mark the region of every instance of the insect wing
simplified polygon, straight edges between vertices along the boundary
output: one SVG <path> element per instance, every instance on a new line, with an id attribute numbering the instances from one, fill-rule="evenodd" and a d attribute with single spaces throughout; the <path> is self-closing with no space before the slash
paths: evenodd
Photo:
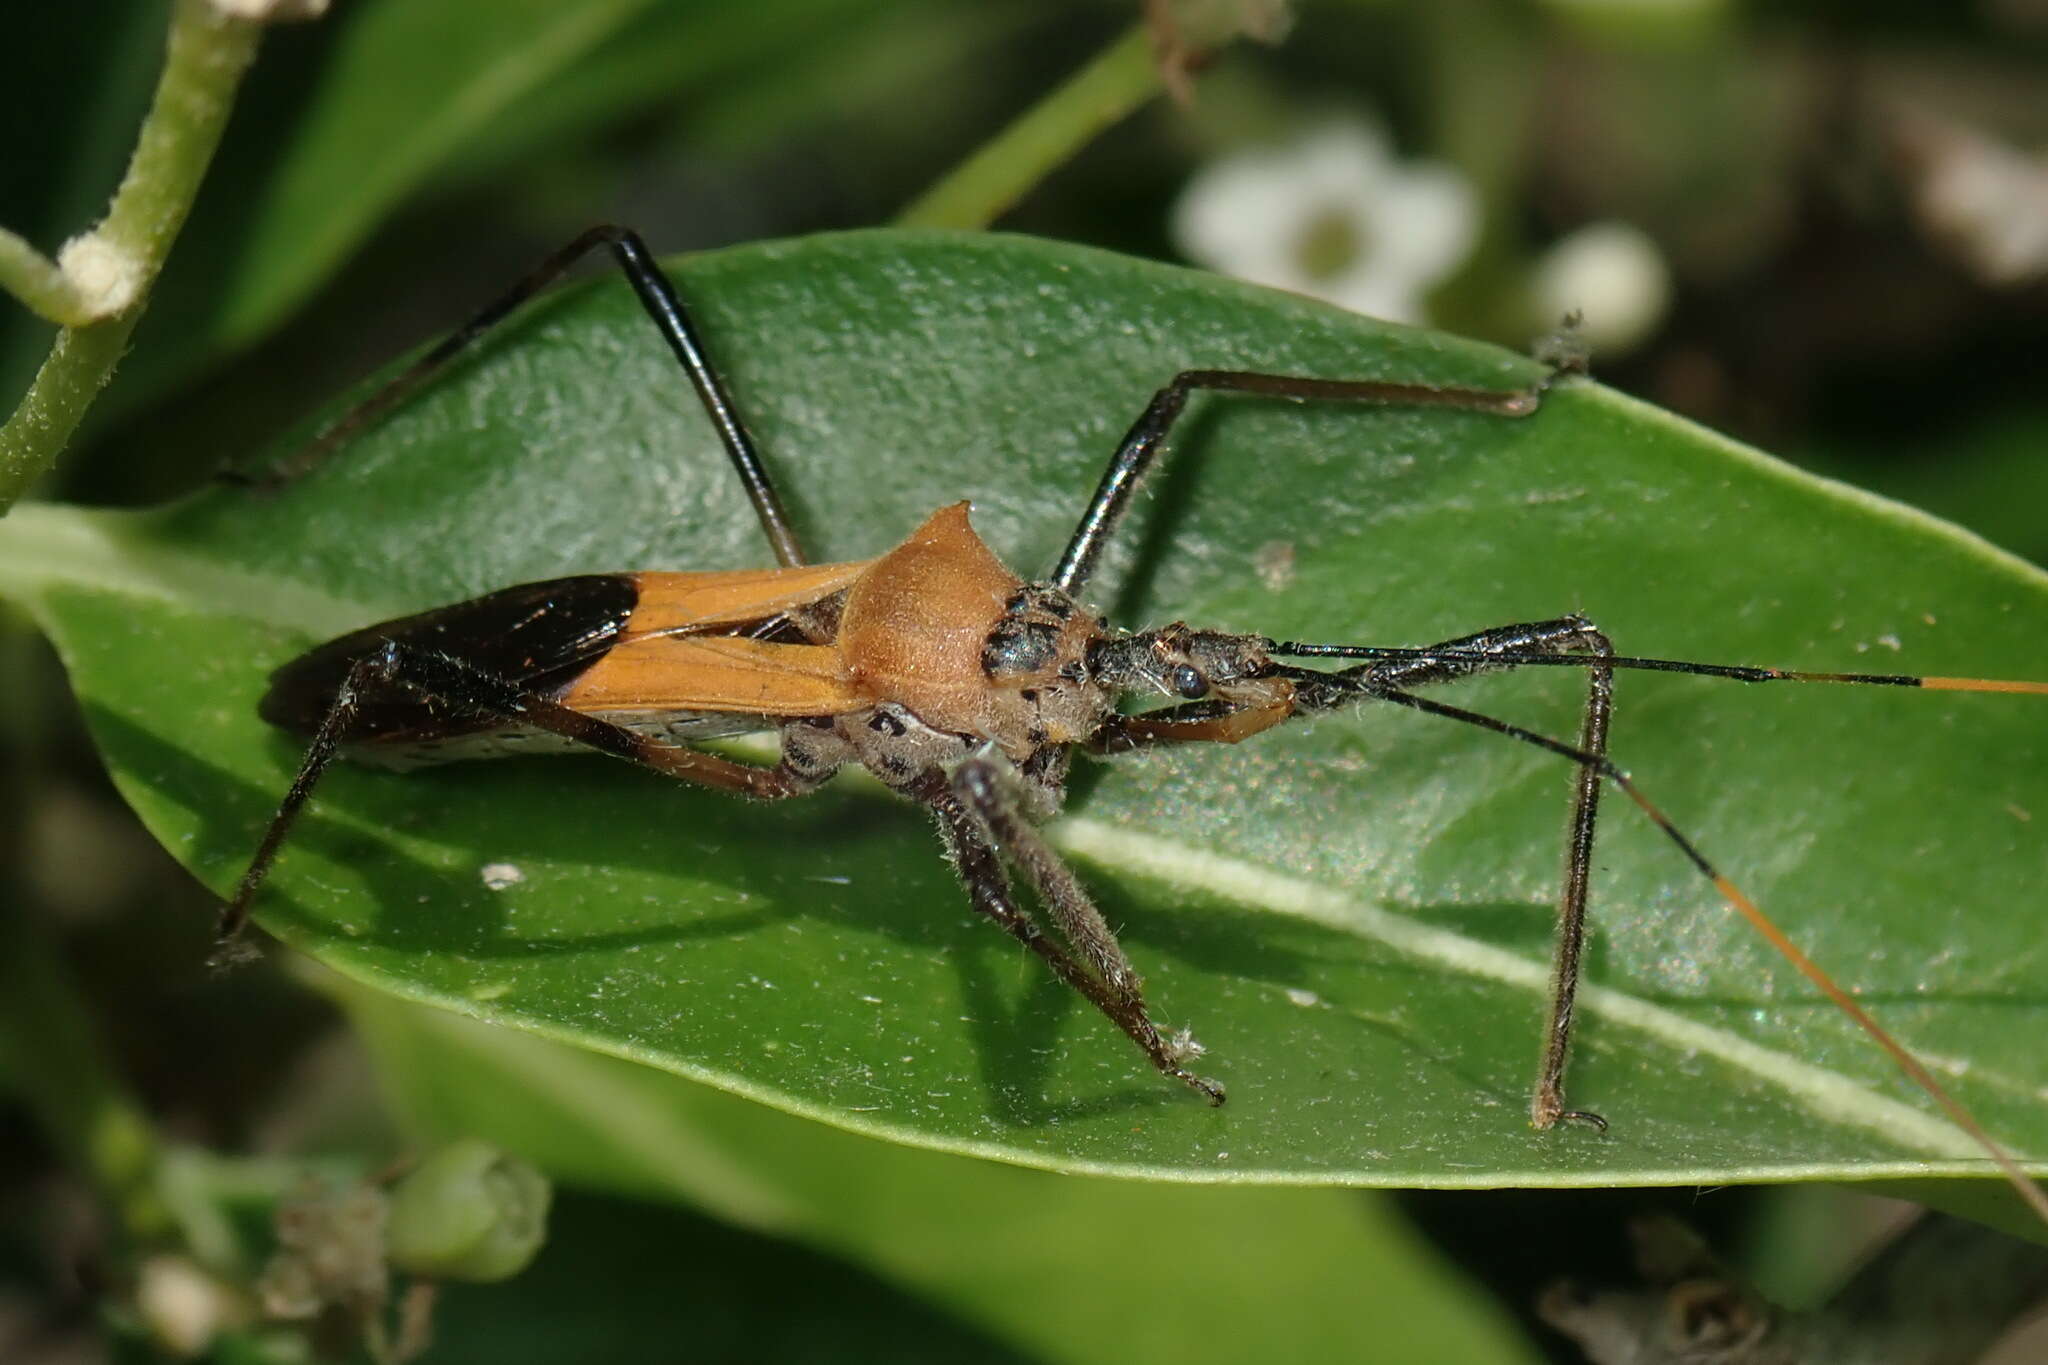
<path id="1" fill-rule="evenodd" d="M 309 735 L 318 728 L 355 662 L 391 641 L 453 656 L 530 690 L 548 695 L 574 680 L 611 649 L 634 613 L 639 591 L 629 575 L 585 575 L 519 585 L 464 602 L 369 626 L 328 641 L 275 670 L 258 711 L 266 722 L 296 734 Z M 362 697 L 351 740 L 374 743 L 446 737 L 495 728 L 498 720 L 480 713 L 471 719 L 428 704 L 410 690 L 393 687 Z"/>
<path id="2" fill-rule="evenodd" d="M 680 711 L 735 712 L 766 716 L 828 716 L 857 708 L 862 700 L 843 675 L 838 652 L 834 647 L 769 642 L 740 636 L 657 635 L 620 643 L 563 692 L 559 700 L 575 709 L 592 713 Z"/>
<path id="3" fill-rule="evenodd" d="M 819 605 L 845 591 L 867 568 L 871 560 L 792 569 L 698 573 L 646 573 L 633 576 L 639 591 L 638 605 L 608 652 L 561 693 L 563 703 L 590 713 L 643 715 L 667 711 L 733 712 L 765 716 L 822 716 L 854 709 L 861 699 L 846 681 L 838 650 L 832 646 L 753 638 L 790 613 Z"/>
<path id="4" fill-rule="evenodd" d="M 735 631 L 819 603 L 849 587 L 873 561 L 856 561 L 799 568 L 692 573 L 639 573 L 631 576 L 638 589 L 638 600 L 626 629 L 628 639 L 657 633 Z"/>

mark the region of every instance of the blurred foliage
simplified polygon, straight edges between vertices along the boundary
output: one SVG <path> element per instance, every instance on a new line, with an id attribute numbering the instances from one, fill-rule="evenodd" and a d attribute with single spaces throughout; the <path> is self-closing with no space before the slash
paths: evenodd
<path id="1" fill-rule="evenodd" d="M 2041 280 L 1987 284 L 1968 246 L 1930 226 L 1925 169 L 1901 147 L 1901 119 L 1934 114 L 2026 154 L 2048 147 L 2048 12 L 2037 0 L 1639 4 L 1583 0 L 1305 0 L 1287 43 L 1220 53 L 1186 111 L 1161 100 L 1110 131 L 1038 187 L 1000 226 L 1168 258 L 1167 208 L 1195 166 L 1337 110 L 1383 121 L 1405 154 L 1449 161 L 1471 178 L 1483 208 L 1480 248 L 1432 300 L 1437 324 L 1517 347 L 1528 337 L 1526 277 L 1544 246 L 1583 223 L 1623 218 L 1656 238 L 1676 278 L 1676 304 L 1650 344 L 1600 371 L 1609 383 L 1857 484 L 1914 501 L 2038 562 L 2048 561 L 2048 393 L 2038 375 L 2048 297 Z M 89 503 L 154 503 L 258 448 L 374 365 L 433 335 L 591 221 L 627 222 L 665 252 L 882 222 L 1128 26 L 1136 7 L 1118 0 L 770 0 L 683 5 L 644 0 L 353 0 L 323 21 L 270 35 L 199 205 L 122 368 L 48 494 Z M 212 899 L 137 831 L 110 793 L 45 652 L 0 608 L 0 911 L 55 939 L 136 1101 L 167 1135 L 226 1151 L 394 1153 L 409 1140 L 380 1118 L 372 1074 L 325 1005 L 266 969 L 215 982 L 199 971 Z M 1064 1273 L 1052 1251 L 1021 1288 L 1043 1333 L 1010 1334 L 858 1247 L 763 1232 L 713 1201 L 721 1223 L 612 1192 L 564 1197 L 558 1235 L 525 1282 L 452 1291 L 443 1310 L 448 1353 L 574 1359 L 541 1346 L 552 1323 L 605 1358 L 644 1353 L 692 1321 L 704 1358 L 912 1357 L 1056 1360 Z M 0 95 L 0 220 L 48 251 L 91 221 L 118 179 L 158 64 L 168 0 L 17 7 Z M 54 1151 L 5 1108 L 0 1134 L 0 1356 L 75 1360 L 120 1295 L 124 1247 L 55 1170 Z M 1620 1237 L 1603 1204 L 1572 1202 L 1514 1224 L 1509 1203 L 1477 1194 L 1410 1206 L 1519 1315 L 1523 1281 L 1495 1268 L 1503 1227 L 1522 1227 L 1545 1265 L 1575 1266 Z M 18 394 L 51 341 L 49 327 L 0 308 L 0 389 Z M 1100 1223 L 1065 1235 L 1111 1241 L 1149 1213 L 1108 1186 Z M 1134 1276 L 1128 1319 L 1176 1311 L 1171 1247 L 1148 1298 Z M 1834 1206 L 1800 1210 L 1808 1243 L 1859 1236 Z M 812 1285 L 801 1322 L 765 1286 Z M 584 1305 L 576 1324 L 534 1311 L 554 1297 Z M 1746 1196 L 1716 1195 L 1710 1216 L 1741 1222 Z M 1497 1338 L 1498 1359 L 1563 1349 Z M 1464 1289 L 1447 1273 L 1434 1290 L 1454 1317 Z M 1074 1332 L 1119 1331 L 1099 1304 Z M 236 1359 L 264 1358 L 261 1341 L 236 1339 Z"/>

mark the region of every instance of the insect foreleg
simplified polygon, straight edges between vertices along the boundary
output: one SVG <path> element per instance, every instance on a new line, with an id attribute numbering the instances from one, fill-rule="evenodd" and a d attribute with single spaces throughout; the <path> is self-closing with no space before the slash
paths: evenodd
<path id="1" fill-rule="evenodd" d="M 1719 895 L 1838 1008 L 1877 1042 L 1903 1071 L 1947 1113 L 1951 1120 L 1981 1147 L 2035 1213 L 2048 1223 L 2048 1194 L 2032 1182 L 2010 1154 L 1959 1101 L 1949 1094 L 1928 1068 L 1887 1032 L 1859 1003 L 1786 935 L 1739 886 L 1717 869 L 1686 834 L 1610 758 L 1583 750 L 1510 722 L 1406 692 L 1385 688 L 1370 697 L 1473 726 L 1551 752 L 1597 772 L 1621 791 L 1715 888 Z"/>
<path id="2" fill-rule="evenodd" d="M 1515 668 L 1514 660 L 1490 661 L 1468 657 L 1451 660 L 1432 657 L 1431 649 L 1466 655 L 1589 655 L 1587 696 L 1576 748 L 1605 760 L 1613 706 L 1613 669 L 1599 661 L 1613 654 L 1612 642 L 1587 619 L 1574 615 L 1552 620 L 1493 628 L 1426 648 L 1411 658 L 1378 661 L 1342 671 L 1335 676 L 1400 689 L 1444 683 L 1479 674 Z M 1563 1118 L 1588 1122 L 1604 1129 L 1606 1123 L 1595 1113 L 1566 1109 L 1563 1093 L 1576 993 L 1582 967 L 1593 843 L 1603 778 L 1597 767 L 1583 763 L 1574 768 L 1571 814 L 1567 828 L 1564 874 L 1559 893 L 1550 1010 L 1545 1029 L 1541 1068 L 1531 1103 L 1532 1123 L 1545 1130 Z M 1298 704 L 1313 710 L 1313 694 Z"/>
<path id="3" fill-rule="evenodd" d="M 1450 407 L 1509 417 L 1525 416 L 1537 410 L 1544 392 L 1562 371 L 1556 371 L 1528 390 L 1490 390 L 1366 380 L 1342 380 L 1241 370 L 1190 370 L 1179 373 L 1156 394 L 1120 442 L 1049 581 L 1070 596 L 1079 595 L 1129 507 L 1131 496 L 1164 448 L 1165 438 L 1195 390 L 1237 392 L 1300 401 L 1346 401 L 1390 405 Z"/>
<path id="4" fill-rule="evenodd" d="M 1499 627 L 1329 674 L 1282 667 L 1276 675 L 1292 685 L 1290 693 L 1267 702 L 1246 704 L 1219 698 L 1127 716 L 1113 716 L 1089 742 L 1097 753 L 1117 753 L 1161 743 L 1234 742 L 1296 716 L 1320 714 L 1370 700 L 1392 690 L 1447 683 L 1478 674 L 1505 671 L 1530 658 L 1552 655 L 1590 655 L 1587 696 L 1576 749 L 1605 761 L 1613 705 L 1612 670 L 1600 661 L 1613 653 L 1610 640 L 1586 619 L 1575 615 L 1552 620 Z M 1575 768 L 1562 883 L 1559 894 L 1551 1002 L 1538 1081 L 1531 1100 L 1531 1120 L 1540 1129 L 1571 1118 L 1603 1126 L 1599 1115 L 1565 1108 L 1562 1089 L 1582 961 L 1595 829 L 1603 780 L 1600 768 L 1582 762 Z"/>
<path id="5" fill-rule="evenodd" d="M 691 382 L 739 476 L 780 565 L 788 567 L 807 563 L 783 504 L 768 475 L 756 443 L 711 360 L 687 308 L 636 231 L 612 225 L 598 225 L 560 248 L 454 332 L 320 433 L 315 439 L 253 480 L 260 487 L 277 488 L 314 469 L 345 443 L 408 398 L 481 336 L 595 249 L 608 247 L 646 311 Z"/>
<path id="6" fill-rule="evenodd" d="M 380 689 L 399 689 L 438 710 L 471 719 L 480 716 L 547 731 L 587 747 L 685 781 L 765 800 L 797 796 L 815 789 L 830 770 L 795 766 L 787 758 L 775 768 L 757 767 L 659 739 L 566 706 L 451 655 L 390 641 L 364 655 L 350 668 L 316 732 L 298 774 L 271 821 L 217 928 L 215 961 L 232 961 L 231 942 L 247 922 L 250 906 L 300 810 L 343 742 L 373 742 L 373 737 L 351 736 L 349 730 L 364 699 Z"/>
<path id="7" fill-rule="evenodd" d="M 1212 700 L 1133 714 L 1113 714 L 1088 740 L 1090 752 L 1112 756 L 1158 745 L 1189 743 L 1235 743 L 1273 727 L 1295 714 L 1291 694 L 1260 703 Z"/>
<path id="8" fill-rule="evenodd" d="M 974 907 L 1038 954 L 1060 979 L 1080 993 L 1136 1042 L 1162 1073 L 1180 1080 L 1218 1105 L 1225 1101 L 1223 1087 L 1186 1069 L 1184 1063 L 1199 1051 L 1187 1037 L 1165 1035 L 1150 1016 L 1142 996 L 1140 979 L 1098 910 L 1073 875 L 1014 808 L 1001 786 L 996 764 L 972 757 L 958 766 L 951 781 L 931 780 L 913 792 L 930 805 Z M 1054 941 L 1015 903 L 1001 857 L 1023 870 L 1074 953 Z"/>

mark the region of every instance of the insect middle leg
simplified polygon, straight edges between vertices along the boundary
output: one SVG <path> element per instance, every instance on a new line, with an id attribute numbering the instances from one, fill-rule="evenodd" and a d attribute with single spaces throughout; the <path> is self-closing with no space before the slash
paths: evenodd
<path id="1" fill-rule="evenodd" d="M 1142 981 L 1098 909 L 1062 860 L 1047 846 L 1002 789 L 1002 772 L 994 761 L 974 756 L 959 764 L 950 780 L 935 772 L 905 790 L 933 808 L 940 831 L 974 907 L 1038 955 L 1060 979 L 1084 996 L 1133 1040 L 1163 1074 L 1180 1080 L 1219 1106 L 1226 1094 L 1220 1084 L 1189 1071 L 1184 1065 L 1201 1051 L 1185 1034 L 1165 1034 L 1151 1017 L 1142 995 Z M 1024 873 L 1072 951 L 1050 937 L 1015 901 L 1002 863 L 1004 857 Z"/>
<path id="2" fill-rule="evenodd" d="M 1120 442 L 1048 582 L 1070 596 L 1079 595 L 1096 567 L 1102 552 L 1124 517 L 1138 485 L 1164 449 L 1166 437 L 1192 394 L 1200 390 L 1234 392 L 1298 401 L 1355 402 L 1387 405 L 1449 407 L 1508 417 L 1527 416 L 1536 410 L 1549 386 L 1575 367 L 1558 368 L 1532 386 L 1521 390 L 1495 390 L 1369 380 L 1347 380 L 1243 370 L 1189 370 L 1178 373 L 1156 393 Z"/>
<path id="3" fill-rule="evenodd" d="M 830 768 L 785 759 L 774 768 L 756 767 L 643 734 L 532 692 L 452 655 L 391 641 L 364 655 L 349 669 L 316 731 L 299 768 L 217 924 L 214 961 L 226 962 L 237 956 L 232 944 L 246 923 L 253 902 L 292 827 L 320 779 L 346 743 L 364 738 L 352 733 L 359 713 L 381 693 L 397 692 L 468 721 L 482 717 L 550 732 L 573 742 L 678 779 L 764 801 L 807 794 L 830 775 Z"/>
<path id="4" fill-rule="evenodd" d="M 637 232 L 614 225 L 597 225 L 563 246 L 402 372 L 324 429 L 316 438 L 257 477 L 244 480 L 266 488 L 277 488 L 311 471 L 427 383 L 459 354 L 530 298 L 552 284 L 592 251 L 608 247 L 647 313 L 692 384 L 739 477 L 780 565 L 787 568 L 808 562 L 768 472 L 756 442 L 709 355 L 689 311 Z"/>

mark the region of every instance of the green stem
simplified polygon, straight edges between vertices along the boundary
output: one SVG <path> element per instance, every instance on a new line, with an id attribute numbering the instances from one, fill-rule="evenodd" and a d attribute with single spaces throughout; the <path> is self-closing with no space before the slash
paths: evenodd
<path id="1" fill-rule="evenodd" d="M 0 512 L 6 511 L 55 460 L 119 360 L 142 313 L 147 294 L 187 214 L 223 131 L 240 79 L 253 58 L 262 24 L 222 14 L 209 0 L 177 0 L 170 27 L 165 66 L 126 173 L 106 216 L 92 235 L 131 272 L 126 306 L 105 320 L 63 329 L 20 406 L 0 430 Z M 14 278 L 39 273 L 16 256 Z"/>
<path id="2" fill-rule="evenodd" d="M 42 255 L 32 244 L 13 232 L 0 227 L 0 287 L 18 298 L 40 317 L 62 326 L 84 325 L 94 320 L 95 314 L 90 302 L 72 279 L 56 262 Z"/>
<path id="3" fill-rule="evenodd" d="M 1083 68 L 936 183 L 897 216 L 900 226 L 984 228 L 1103 130 L 1129 115 L 1162 89 L 1162 79 L 1153 57 L 1151 33 L 1142 23 L 1129 30 Z"/>
<path id="4" fill-rule="evenodd" d="M 1428 151 L 1458 168 L 1474 184 L 1480 199 L 1480 233 L 1474 248 L 1452 276 L 1430 292 L 1431 325 L 1520 345 L 1532 332 L 1556 326 L 1558 319 L 1537 317 L 1529 290 L 1529 263 L 1521 205 L 1526 204 L 1528 163 L 1524 133 L 1536 115 L 1540 64 L 1529 59 L 1543 40 L 1529 16 L 1513 13 L 1489 0 L 1437 0 L 1418 13 L 1428 106 Z"/>

